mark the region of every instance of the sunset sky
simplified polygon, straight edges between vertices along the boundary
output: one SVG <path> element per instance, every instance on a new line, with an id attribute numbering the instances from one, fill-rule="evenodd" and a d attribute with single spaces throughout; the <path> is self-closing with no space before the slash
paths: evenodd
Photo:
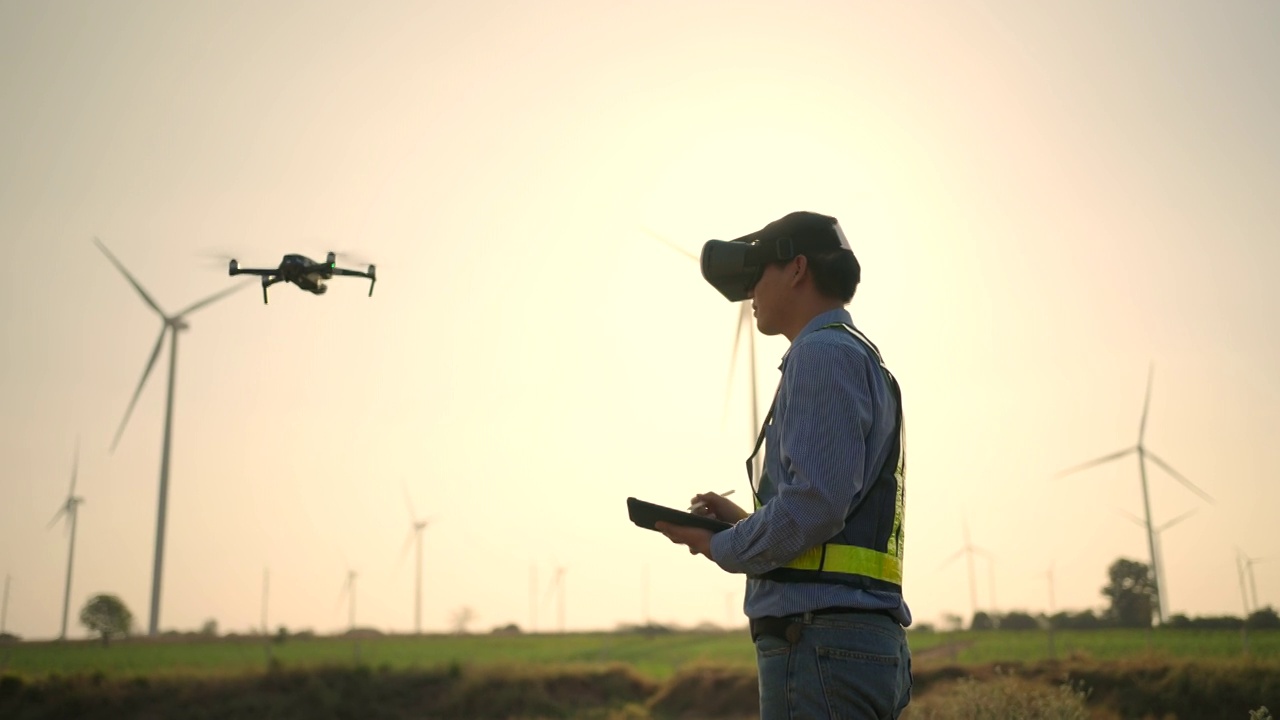
<path id="1" fill-rule="evenodd" d="M 345 576 L 357 571 L 356 624 L 395 633 L 413 630 L 413 573 L 407 488 L 425 529 L 423 630 L 448 631 L 461 608 L 473 609 L 472 632 L 510 623 L 541 631 L 557 630 L 556 567 L 563 568 L 565 629 L 603 629 L 643 621 L 742 625 L 742 581 L 627 520 L 627 496 L 682 507 L 695 492 L 730 490 L 749 505 L 750 384 L 743 352 L 730 373 L 737 309 L 701 279 L 696 263 L 657 239 L 696 254 L 707 239 L 733 239 L 795 209 L 836 215 L 863 265 L 863 282 L 849 310 L 903 384 L 907 434 L 906 598 L 920 624 L 971 611 L 963 532 L 994 559 L 977 558 L 979 610 L 1048 610 L 1103 608 L 1107 567 L 1120 556 L 1147 562 L 1139 472 L 1135 456 L 1058 479 L 1059 471 L 1136 444 L 1149 369 L 1154 369 L 1145 445 L 1214 499 L 1207 503 L 1154 465 L 1148 467 L 1154 525 L 1193 513 L 1161 535 L 1169 613 L 1220 615 L 1243 612 L 1235 553 L 1277 560 L 1253 566 L 1261 605 L 1280 605 L 1280 442 L 1280 308 L 1273 291 L 1280 262 L 1280 7 L 1274 2 L 686 2 L 213 2 L 0 0 L 0 246 L 7 269 L 0 296 L 0 572 L 11 579 L 5 629 L 32 640 L 59 635 L 68 535 L 50 521 L 65 500 L 79 438 L 79 518 L 69 635 L 85 637 L 75 614 L 93 593 L 117 593 L 147 628 L 168 356 L 161 354 L 114 454 L 108 449 L 161 328 L 159 319 L 92 242 L 99 237 L 168 313 L 232 286 L 226 259 L 266 268 L 290 252 L 378 265 L 378 285 L 338 277 L 324 297 L 276 284 L 266 306 L 254 284 L 191 315 L 179 342 L 161 629 L 247 631 L 259 625 L 264 571 L 270 572 L 269 625 L 329 633 L 346 629 Z M 787 341 L 756 335 L 757 387 L 764 412 Z"/>

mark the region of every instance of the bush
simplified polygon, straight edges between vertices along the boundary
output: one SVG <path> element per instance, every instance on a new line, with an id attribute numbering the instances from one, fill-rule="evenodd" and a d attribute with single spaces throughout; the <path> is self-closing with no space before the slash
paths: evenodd
<path id="1" fill-rule="evenodd" d="M 1085 703 L 1088 694 L 1067 684 L 1051 687 L 1039 683 L 1010 676 L 999 676 L 992 680 L 980 682 L 971 677 L 960 679 L 949 687 L 939 689 L 925 700 L 913 701 L 904 712 L 902 720 L 1089 720 L 1090 715 Z"/>

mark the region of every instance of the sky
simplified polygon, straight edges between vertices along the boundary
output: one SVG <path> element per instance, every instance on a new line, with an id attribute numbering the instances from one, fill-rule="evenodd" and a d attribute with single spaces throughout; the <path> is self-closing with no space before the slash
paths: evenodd
<path id="1" fill-rule="evenodd" d="M 1280 5 L 1269 2 L 728 2 L 213 2 L 0 0 L 0 246 L 8 271 L 0 295 L 0 570 L 9 580 L 5 628 L 30 640 L 59 636 L 68 557 L 67 523 L 50 524 L 67 497 L 78 445 L 78 515 L 68 636 L 86 637 L 76 612 L 95 593 L 117 594 L 147 629 L 169 362 L 167 343 L 113 452 L 112 444 L 162 323 L 92 241 L 97 237 L 169 314 L 237 284 L 226 266 L 273 267 L 288 252 L 377 266 L 378 284 L 338 277 L 322 297 L 277 284 L 265 306 L 254 283 L 193 313 L 178 340 L 160 630 L 250 631 L 266 626 L 331 633 L 348 627 L 347 572 L 355 571 L 356 624 L 392 633 L 414 630 L 413 512 L 428 523 L 422 535 L 422 631 L 449 632 L 467 608 L 473 633 L 512 623 L 531 631 L 611 629 L 632 622 L 742 626 L 742 580 L 627 520 L 627 496 L 680 507 L 699 491 L 746 491 L 751 418 L 747 342 L 733 355 L 738 310 L 703 281 L 690 255 L 801 208 L 837 216 L 864 268 L 850 312 L 903 385 L 907 438 L 905 596 L 919 624 L 982 611 L 1101 610 L 1108 566 L 1119 557 L 1148 561 L 1137 455 L 1058 478 L 1061 470 L 1136 445 L 1149 378 L 1145 447 L 1210 496 L 1207 502 L 1152 463 L 1147 466 L 1153 526 L 1184 518 L 1160 533 L 1168 613 L 1203 617 L 1244 611 L 1236 554 L 1280 560 L 1274 525 L 1280 502 L 1280 331 L 1272 285 L 1280 259 Z M 756 335 L 754 377 L 763 414 L 787 340 Z M 1260 605 L 1280 605 L 1280 561 L 1252 565 Z M 972 590 L 962 551 L 966 532 L 979 554 Z"/>

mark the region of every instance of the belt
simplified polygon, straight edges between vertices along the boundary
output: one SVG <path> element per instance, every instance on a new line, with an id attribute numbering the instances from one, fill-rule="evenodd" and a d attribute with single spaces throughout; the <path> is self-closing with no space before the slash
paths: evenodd
<path id="1" fill-rule="evenodd" d="M 898 621 L 889 610 L 845 607 L 829 607 L 787 616 L 767 616 L 749 619 L 749 627 L 753 642 L 766 635 L 782 639 L 793 645 L 799 641 L 803 626 L 813 617 L 835 614 L 878 614 L 888 617 L 897 623 Z"/>

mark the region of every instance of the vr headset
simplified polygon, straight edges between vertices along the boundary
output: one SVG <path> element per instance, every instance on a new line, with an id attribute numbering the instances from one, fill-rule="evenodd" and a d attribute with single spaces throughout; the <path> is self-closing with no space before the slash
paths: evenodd
<path id="1" fill-rule="evenodd" d="M 808 212 L 796 212 L 774 222 L 757 232 L 730 241 L 710 240 L 703 245 L 700 261 L 703 278 L 731 302 L 745 301 L 769 264 L 788 261 L 808 250 L 832 251 L 841 248 L 852 251 L 835 218 Z"/>

